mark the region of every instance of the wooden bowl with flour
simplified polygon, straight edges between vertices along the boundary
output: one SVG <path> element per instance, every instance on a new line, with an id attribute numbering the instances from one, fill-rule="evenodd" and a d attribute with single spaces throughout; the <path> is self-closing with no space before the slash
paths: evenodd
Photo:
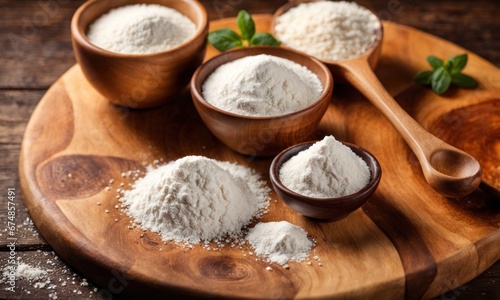
<path id="1" fill-rule="evenodd" d="M 317 220 L 328 221 L 338 221 L 345 218 L 364 204 L 376 190 L 380 182 L 382 174 L 382 169 L 376 157 L 366 150 L 354 144 L 343 142 L 343 144 L 349 148 L 366 163 L 370 172 L 370 178 L 368 184 L 356 193 L 344 196 L 332 198 L 318 198 L 306 196 L 293 191 L 284 185 L 280 178 L 280 171 L 284 163 L 302 151 L 306 150 L 312 146 L 315 142 L 306 142 L 291 147 L 285 150 L 275 157 L 270 167 L 270 176 L 271 182 L 275 191 L 285 204 L 297 212 L 303 215 Z"/>
<path id="2" fill-rule="evenodd" d="M 204 63 L 194 74 L 190 86 L 194 105 L 205 124 L 218 139 L 230 148 L 239 153 L 251 156 L 273 156 L 289 146 L 309 140 L 329 106 L 333 90 L 333 78 L 327 67 L 319 61 L 305 54 L 293 50 L 280 47 L 249 47 L 223 53 Z M 321 94 L 313 103 L 302 109 L 281 115 L 273 116 L 247 116 L 226 111 L 211 104 L 205 99 L 203 92 L 203 86 L 208 77 L 220 66 L 239 59 L 260 54 L 264 54 L 286 59 L 305 67 L 317 76 L 323 87 Z"/>
<path id="3" fill-rule="evenodd" d="M 85 76 L 94 88 L 103 95 L 111 102 L 118 105 L 133 108 L 143 108 L 159 106 L 168 102 L 187 87 L 191 77 L 196 69 L 203 61 L 206 51 L 206 39 L 208 32 L 208 19 L 206 11 L 198 1 L 178 0 L 110 0 L 106 1 L 92 0 L 83 4 L 74 14 L 71 25 L 72 40 L 75 56 Z M 97 46 L 89 40 L 87 35 L 90 25 L 101 16 L 116 8 L 133 4 L 155 4 L 174 9 L 190 19 L 195 24 L 195 31 L 193 35 L 181 44 L 167 50 L 144 54 L 126 54 L 107 50 Z"/>

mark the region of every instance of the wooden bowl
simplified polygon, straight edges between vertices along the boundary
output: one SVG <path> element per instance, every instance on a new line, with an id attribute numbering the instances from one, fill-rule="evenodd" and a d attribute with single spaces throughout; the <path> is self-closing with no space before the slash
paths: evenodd
<path id="1" fill-rule="evenodd" d="M 298 153 L 308 148 L 316 142 L 306 142 L 289 148 L 280 153 L 273 161 L 270 168 L 270 178 L 274 189 L 280 198 L 291 208 L 302 215 L 315 219 L 327 221 L 337 221 L 346 217 L 351 213 L 363 205 L 376 190 L 381 179 L 382 171 L 377 159 L 370 153 L 366 150 L 353 144 L 343 142 L 343 144 L 349 147 L 352 151 L 366 162 L 371 174 L 369 183 L 361 190 L 351 195 L 334 198 L 315 198 L 302 195 L 295 192 L 286 187 L 280 180 L 279 172 L 283 164 Z"/>
<path id="2" fill-rule="evenodd" d="M 382 23 L 380 19 L 376 14 L 371 13 L 376 17 L 380 24 L 380 28 L 376 33 L 376 38 L 374 42 L 368 48 L 363 55 L 367 57 L 367 61 L 372 69 L 375 69 L 378 63 L 381 53 L 382 49 L 383 31 L 383 27 Z M 333 75 L 337 83 L 346 83 L 345 78 L 348 72 L 345 68 L 336 61 L 317 58 L 321 61 L 329 68 Z M 272 33 L 279 39 L 279 38 L 276 34 L 275 29 L 276 23 L 278 18 L 289 10 L 303 3 L 317 2 L 317 0 L 302 0 L 297 2 L 295 1 L 291 1 L 277 9 L 274 14 L 273 19 L 271 26 Z M 283 44 L 283 46 L 293 48 L 293 47 Z M 352 60 L 357 59 L 356 58 L 345 59 L 348 60 Z"/>
<path id="3" fill-rule="evenodd" d="M 332 96 L 333 88 L 333 78 L 327 67 L 316 59 L 302 53 L 279 47 L 250 47 L 227 52 L 213 58 L 200 66 L 193 76 L 190 87 L 194 104 L 198 112 L 205 124 L 216 137 L 230 148 L 242 154 L 253 156 L 271 156 L 294 144 L 308 140 L 317 127 L 328 107 Z M 261 117 L 240 115 L 222 110 L 212 105 L 205 100 L 202 93 L 203 84 L 210 74 L 221 65 L 248 56 L 258 55 L 266 54 L 288 59 L 306 67 L 318 76 L 323 86 L 323 91 L 317 101 L 305 108 L 295 112 L 277 116 L 269 116 Z"/>
<path id="4" fill-rule="evenodd" d="M 85 76 L 92 86 L 114 104 L 134 108 L 142 108 L 158 106 L 167 103 L 188 86 L 192 74 L 203 61 L 206 51 L 208 28 L 208 19 L 206 11 L 199 2 L 191 0 L 94 0 L 90 0 L 82 5 L 73 16 L 71 27 L 73 48 L 77 60 Z M 138 3 L 157 4 L 172 8 L 187 16 L 195 23 L 197 29 L 194 36 L 182 44 L 169 50 L 148 54 L 124 54 L 112 52 L 93 45 L 86 37 L 86 32 L 90 24 L 103 14 L 116 7 Z"/>

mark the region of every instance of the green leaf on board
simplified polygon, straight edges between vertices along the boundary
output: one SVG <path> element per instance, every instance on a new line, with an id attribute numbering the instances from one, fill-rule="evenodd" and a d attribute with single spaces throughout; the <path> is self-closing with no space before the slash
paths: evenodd
<path id="1" fill-rule="evenodd" d="M 258 33 L 253 36 L 253 37 L 250 42 L 250 45 L 255 46 L 259 46 L 257 45 L 264 46 L 279 46 L 281 43 L 272 35 L 268 33 Z"/>
<path id="2" fill-rule="evenodd" d="M 463 88 L 473 88 L 477 86 L 477 82 L 471 77 L 467 75 L 460 73 L 456 74 L 452 74 L 452 82 L 453 84 Z"/>
<path id="3" fill-rule="evenodd" d="M 256 33 L 255 23 L 251 15 L 244 10 L 241 10 L 238 15 L 237 20 L 237 25 L 240 31 L 241 35 L 234 31 L 226 28 L 213 31 L 208 34 L 208 43 L 212 45 L 221 52 L 223 52 L 236 47 L 255 46 L 279 46 L 281 43 L 269 33 Z"/>
<path id="4" fill-rule="evenodd" d="M 435 73 L 432 71 L 421 71 L 423 72 L 419 72 L 414 78 L 414 81 L 420 84 L 425 85 L 430 85 L 432 82 L 432 75 Z"/>
<path id="5" fill-rule="evenodd" d="M 462 54 L 450 58 L 449 60 L 452 65 L 451 74 L 457 74 L 461 72 L 465 67 L 467 63 L 468 59 L 468 58 L 467 54 Z"/>
<path id="6" fill-rule="evenodd" d="M 237 24 L 239 29 L 241 33 L 241 37 L 245 40 L 250 41 L 255 34 L 255 24 L 251 16 L 247 11 L 243 10 L 241 10 L 238 15 L 237 20 Z"/>
<path id="7" fill-rule="evenodd" d="M 473 88 L 477 86 L 477 82 L 471 77 L 460 72 L 465 68 L 468 61 L 468 57 L 466 53 L 458 55 L 454 56 L 444 61 L 437 57 L 431 55 L 427 57 L 427 60 L 433 69 L 432 71 L 430 70 L 422 71 L 415 75 L 414 80 L 417 83 L 424 85 L 431 85 L 436 94 L 440 95 L 447 91 L 451 84 L 464 88 Z"/>
<path id="8" fill-rule="evenodd" d="M 435 56 L 431 56 L 433 55 L 427 57 L 427 60 L 433 69 L 434 70 L 436 70 L 442 66 L 444 62 L 440 59 Z"/>
<path id="9" fill-rule="evenodd" d="M 443 94 L 446 90 L 447 91 L 451 83 L 452 78 L 450 74 L 446 71 L 444 67 L 439 67 L 434 73 L 432 77 L 432 87 L 435 92 L 439 95 Z"/>
<path id="10" fill-rule="evenodd" d="M 214 46 L 218 50 L 222 52 L 226 51 L 233 48 L 244 46 L 241 37 L 234 31 L 230 29 L 225 28 L 221 29 L 208 33 L 208 42 Z"/>

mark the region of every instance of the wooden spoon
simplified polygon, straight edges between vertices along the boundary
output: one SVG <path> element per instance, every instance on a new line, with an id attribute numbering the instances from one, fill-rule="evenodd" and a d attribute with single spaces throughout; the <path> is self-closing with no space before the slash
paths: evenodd
<path id="1" fill-rule="evenodd" d="M 336 62 L 337 72 L 371 101 L 385 116 L 402 136 L 419 160 L 424 176 L 431 187 L 438 192 L 449 197 L 463 197 L 475 190 L 481 182 L 482 171 L 479 162 L 472 156 L 444 142 L 427 131 L 405 111 L 399 105 L 385 89 L 372 71 L 367 59 L 370 54 L 366 53 L 357 58 Z"/>
<path id="2" fill-rule="evenodd" d="M 386 90 L 375 75 L 372 69 L 376 64 L 380 56 L 383 33 L 383 28 L 381 24 L 375 42 L 361 55 L 354 58 L 338 61 L 322 60 L 330 69 L 335 79 L 340 78 L 345 79 L 356 88 L 380 110 L 402 136 L 419 160 L 425 179 L 434 190 L 445 196 L 457 198 L 468 195 L 476 189 L 481 182 L 482 171 L 479 162 L 472 156 L 444 142 L 427 131 L 406 112 L 393 98 Z M 298 3 L 290 3 L 283 6 L 275 13 L 272 27 L 274 32 L 276 18 Z"/>

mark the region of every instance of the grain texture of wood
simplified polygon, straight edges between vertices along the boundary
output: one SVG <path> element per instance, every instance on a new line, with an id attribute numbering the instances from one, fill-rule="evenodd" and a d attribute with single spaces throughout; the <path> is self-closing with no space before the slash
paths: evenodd
<path id="1" fill-rule="evenodd" d="M 75 63 L 70 36 L 70 22 L 72 15 L 83 1 L 43 0 L 0 0 L 2 15 L 0 19 L 0 48 L 2 52 L 0 59 L 0 135 L 0 191 L 6 191 L 8 187 L 15 187 L 18 193 L 17 202 L 18 225 L 22 225 L 27 218 L 21 193 L 18 186 L 17 169 L 20 145 L 24 128 L 35 106 L 47 89 L 69 68 Z M 497 0 L 487 0 L 483 1 L 463 0 L 426 1 L 360 0 L 359 3 L 375 11 L 382 19 L 394 21 L 427 31 L 456 43 L 485 58 L 500 67 L 500 24 L 497 19 L 500 9 Z M 500 299 L 500 262 L 496 262 L 492 267 L 475 279 L 453 290 L 453 278 L 443 285 L 443 290 L 452 290 L 441 295 L 438 299 Z M 272 13 L 286 1 L 251 0 L 202 0 L 211 19 L 236 16 L 238 10 L 243 8 L 252 13 Z M 44 240 L 23 226 L 17 243 L 20 248 L 35 246 L 39 249 L 50 249 Z M 16 283 L 20 290 L 25 289 L 31 294 L 0 295 L 0 298 L 29 298 L 36 299 L 47 298 L 48 293 L 24 281 L 20 281 Z M 56 290 L 60 300 L 75 297 L 75 288 L 69 284 L 65 286 L 59 285 Z M 377 71 L 378 77 L 392 76 L 391 68 L 396 67 L 392 61 L 384 61 Z M 38 262 L 37 251 L 19 251 L 25 262 Z M 4 222 L 6 215 L 6 197 L 0 197 L 0 221 Z M 462 201 L 461 205 L 471 211 L 480 209 L 474 202 Z M 0 249 L 5 250 L 5 228 L 0 229 Z M 413 69 L 399 75 L 403 81 L 411 80 Z M 391 94 L 395 95 L 404 88 L 398 86 L 390 87 Z M 84 297 L 94 288 L 80 287 Z M 61 269 L 64 264 L 58 264 L 54 268 Z M 342 94 L 342 89 L 337 89 L 336 93 Z M 459 120 L 453 119 L 454 124 L 459 124 Z M 41 91 L 30 91 L 35 88 Z M 439 130 L 435 132 L 439 137 Z"/>
<path id="2" fill-rule="evenodd" d="M 116 189 L 121 181 L 126 185 L 132 181 L 119 175 L 134 169 L 143 170 L 143 162 L 150 163 L 159 158 L 168 161 L 187 155 L 198 154 L 251 166 L 263 174 L 268 174 L 270 159 L 254 159 L 239 155 L 225 147 L 210 134 L 196 113 L 188 95 L 181 95 L 178 100 L 160 109 L 143 111 L 120 110 L 112 106 L 85 81 L 79 66 L 75 66 L 56 82 L 43 98 L 34 113 L 25 134 L 20 166 L 21 184 L 30 213 L 44 236 L 62 258 L 98 285 L 105 287 L 116 271 L 131 279 L 123 291 L 128 295 L 139 295 L 146 287 L 151 296 L 165 289 L 178 294 L 199 295 L 257 297 L 336 297 L 429 298 L 451 290 L 472 279 L 499 259 L 500 219 L 497 203 L 488 195 L 478 192 L 460 200 L 446 199 L 430 189 L 424 180 L 416 160 L 398 134 L 377 110 L 349 86 L 341 86 L 320 125 L 317 135 L 333 134 L 343 140 L 359 144 L 377 156 L 384 171 L 384 176 L 376 193 L 362 208 L 338 223 L 317 223 L 296 214 L 279 201 L 271 201 L 270 211 L 261 221 L 287 220 L 306 229 L 318 241 L 311 255 L 320 256 L 323 266 L 291 263 L 289 271 L 274 265 L 272 273 L 264 270 L 270 264 L 246 255 L 251 249 L 224 248 L 219 251 L 208 251 L 197 245 L 187 252 L 182 245 L 171 243 L 164 245 L 156 234 L 127 228 L 129 220 L 116 206 Z M 427 96 L 404 106 L 425 128 L 456 105 L 464 107 L 478 103 L 495 106 L 498 100 L 480 96 L 489 91 L 496 92 L 500 70 L 471 53 L 469 73 L 481 82 L 480 89 L 463 92 L 471 96 L 455 99 L 434 97 L 426 88 L 414 86 L 407 76 L 380 76 L 383 84 L 399 95 L 415 88 Z M 429 49 L 446 54 L 463 50 L 450 43 L 403 26 L 387 23 L 385 42 L 389 47 L 383 47 L 380 69 L 393 63 L 394 74 L 413 73 L 424 67 L 425 57 Z M 439 106 L 441 114 L 437 112 L 422 114 L 418 107 L 426 99 Z M 256 16 L 258 30 L 268 31 L 269 16 Z M 212 28 L 234 25 L 234 19 L 215 22 Z M 405 50 L 407 44 L 418 45 L 421 50 L 413 49 L 410 57 Z M 110 192 L 105 189 L 110 179 L 115 179 Z M 467 208 L 467 202 L 475 206 L 473 210 Z M 491 172 L 496 179 L 500 174 Z"/>

